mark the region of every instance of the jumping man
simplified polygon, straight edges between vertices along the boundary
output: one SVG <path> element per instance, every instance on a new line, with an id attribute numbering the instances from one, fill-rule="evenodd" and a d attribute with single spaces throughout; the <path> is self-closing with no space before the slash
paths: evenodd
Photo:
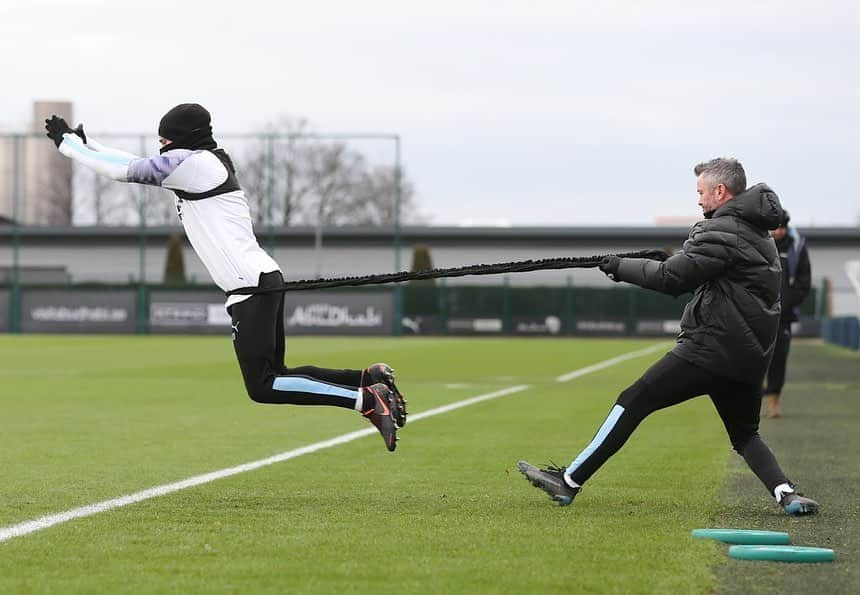
<path id="1" fill-rule="evenodd" d="M 81 125 L 74 130 L 61 118 L 54 116 L 46 121 L 47 136 L 53 140 L 61 153 L 102 175 L 123 182 L 138 183 L 167 188 L 175 193 L 177 211 L 190 243 L 216 284 L 225 292 L 247 287 L 272 288 L 284 284 L 280 267 L 259 245 L 253 231 L 248 202 L 239 185 L 231 158 L 213 139 L 209 112 L 199 104 L 178 104 L 166 113 L 159 123 L 160 155 L 144 158 L 105 146 L 86 136 Z M 384 363 L 371 365 L 363 370 L 338 370 L 307 366 L 289 368 L 285 367 L 284 294 L 230 295 L 225 305 L 231 317 L 234 348 L 250 399 L 260 403 L 334 406 L 358 411 L 378 429 L 389 452 L 396 449 L 396 431 L 406 423 L 405 401 L 395 385 L 392 368 Z"/>

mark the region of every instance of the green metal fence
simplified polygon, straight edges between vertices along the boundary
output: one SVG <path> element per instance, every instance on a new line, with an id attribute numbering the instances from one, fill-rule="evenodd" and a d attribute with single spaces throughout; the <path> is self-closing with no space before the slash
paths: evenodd
<path id="1" fill-rule="evenodd" d="M 362 317 L 373 309 L 385 323 L 379 325 L 376 334 L 491 334 L 568 336 L 581 335 L 673 335 L 689 295 L 675 298 L 629 285 L 605 288 L 566 286 L 515 287 L 505 283 L 498 285 L 449 285 L 442 282 L 361 288 L 345 288 L 287 293 L 287 304 L 322 302 L 344 319 L 351 317 L 350 310 Z M 28 285 L 0 284 L 0 332 L 109 332 L 130 333 L 169 332 L 173 329 L 185 332 L 220 333 L 228 322 L 223 311 L 223 294 L 213 285 L 102 285 L 98 284 Z M 815 288 L 802 306 L 802 316 L 808 320 L 821 318 L 816 306 L 827 301 Z M 343 325 L 343 334 L 351 334 L 355 329 Z M 364 328 L 361 334 L 375 334 Z"/>

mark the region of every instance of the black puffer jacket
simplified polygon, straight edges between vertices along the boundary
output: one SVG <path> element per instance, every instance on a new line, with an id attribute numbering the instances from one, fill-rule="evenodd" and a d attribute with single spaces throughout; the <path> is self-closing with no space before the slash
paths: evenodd
<path id="1" fill-rule="evenodd" d="M 779 324 L 781 273 L 778 252 L 767 231 L 777 227 L 782 210 L 778 197 L 766 184 L 758 184 L 723 204 L 710 217 L 695 224 L 681 251 L 664 262 L 640 259 L 621 259 L 616 279 L 676 296 L 694 290 L 693 297 L 686 306 L 681 321 L 681 332 L 672 353 L 685 360 L 722 376 L 753 384 L 761 383 L 770 361 Z"/>

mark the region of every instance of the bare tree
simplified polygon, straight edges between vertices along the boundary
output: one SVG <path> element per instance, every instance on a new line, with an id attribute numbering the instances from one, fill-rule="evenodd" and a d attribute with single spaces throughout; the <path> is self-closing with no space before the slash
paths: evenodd
<path id="1" fill-rule="evenodd" d="M 254 145 L 248 154 L 244 156 L 237 172 L 237 177 L 248 198 L 252 219 L 255 224 L 263 224 L 266 220 L 266 211 L 265 207 L 270 193 L 270 187 L 273 177 L 268 154 L 266 147 Z"/>
<path id="2" fill-rule="evenodd" d="M 403 175 L 402 168 L 398 180 L 398 173 L 394 166 L 376 166 L 364 173 L 356 186 L 355 199 L 349 217 L 351 221 L 357 224 L 372 225 L 393 225 L 397 215 L 403 221 L 419 222 L 424 219 L 418 212 L 414 199 L 414 188 L 412 183 Z M 400 191 L 399 202 L 399 213 L 394 213 L 398 206 L 398 198 L 397 194 L 398 182 Z"/>
<path id="3" fill-rule="evenodd" d="M 343 142 L 328 141 L 310 134 L 307 120 L 284 118 L 267 127 L 265 132 L 237 162 L 239 180 L 252 202 L 255 223 L 282 225 L 306 224 L 311 225 L 389 225 L 394 223 L 397 198 L 397 180 L 400 182 L 400 214 L 402 220 L 420 220 L 415 206 L 413 184 L 403 175 L 397 176 L 394 166 L 372 165 L 365 155 Z"/>
<path id="4" fill-rule="evenodd" d="M 283 117 L 275 123 L 268 125 L 257 139 L 238 161 L 238 175 L 240 182 L 251 202 L 252 216 L 256 223 L 288 225 L 295 223 L 295 218 L 312 187 L 303 164 L 307 157 L 299 142 L 307 132 L 307 121 L 299 118 Z"/>
<path id="5" fill-rule="evenodd" d="M 105 223 L 108 215 L 109 207 L 112 204 L 107 195 L 112 184 L 112 180 L 99 175 L 91 175 L 92 187 L 92 192 L 93 212 L 95 220 L 95 225 L 101 225 Z"/>
<path id="6" fill-rule="evenodd" d="M 366 161 L 363 156 L 350 150 L 342 143 L 316 143 L 306 148 L 306 174 L 310 180 L 314 198 L 306 205 L 303 214 L 308 223 L 323 224 L 342 224 L 344 217 L 350 210 L 356 199 L 357 184 L 366 168 Z"/>
<path id="7" fill-rule="evenodd" d="M 112 225 L 130 223 L 130 210 L 122 184 L 100 175 L 84 167 L 75 167 L 73 175 L 73 224 Z"/>
<path id="8" fill-rule="evenodd" d="M 282 225 L 289 225 L 308 198 L 313 188 L 313 181 L 307 174 L 307 162 L 309 155 L 299 147 L 303 135 L 308 132 L 308 122 L 304 119 L 293 120 L 285 119 L 282 128 L 288 134 L 283 150 L 278 152 L 279 157 L 274 162 L 273 173 L 276 178 L 283 174 L 282 207 Z"/>
<path id="9" fill-rule="evenodd" d="M 51 172 L 44 172 L 40 174 L 37 187 L 38 194 L 32 192 L 28 198 L 36 201 L 36 221 L 42 224 L 53 225 L 69 225 L 72 215 L 72 206 L 70 186 L 71 171 L 69 171 L 69 177 L 63 176 L 51 175 Z"/>

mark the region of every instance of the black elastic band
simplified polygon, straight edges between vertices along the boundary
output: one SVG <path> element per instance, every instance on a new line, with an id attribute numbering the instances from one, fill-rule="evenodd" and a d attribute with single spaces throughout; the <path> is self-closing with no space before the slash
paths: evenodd
<path id="1" fill-rule="evenodd" d="M 410 272 L 405 270 L 401 272 L 353 277 L 307 280 L 285 282 L 282 286 L 266 288 L 252 287 L 241 288 L 226 292 L 226 296 L 237 295 L 253 295 L 292 291 L 320 289 L 347 286 L 357 286 L 394 283 L 417 280 L 423 280 L 447 277 L 458 277 L 472 275 L 484 275 L 534 271 L 541 270 L 575 268 L 595 268 L 607 255 L 585 257 L 565 257 L 491 264 L 480 264 L 461 267 Z M 642 258 L 663 261 L 670 256 L 664 250 L 644 250 L 636 252 L 615 254 L 614 256 L 625 258 Z"/>

